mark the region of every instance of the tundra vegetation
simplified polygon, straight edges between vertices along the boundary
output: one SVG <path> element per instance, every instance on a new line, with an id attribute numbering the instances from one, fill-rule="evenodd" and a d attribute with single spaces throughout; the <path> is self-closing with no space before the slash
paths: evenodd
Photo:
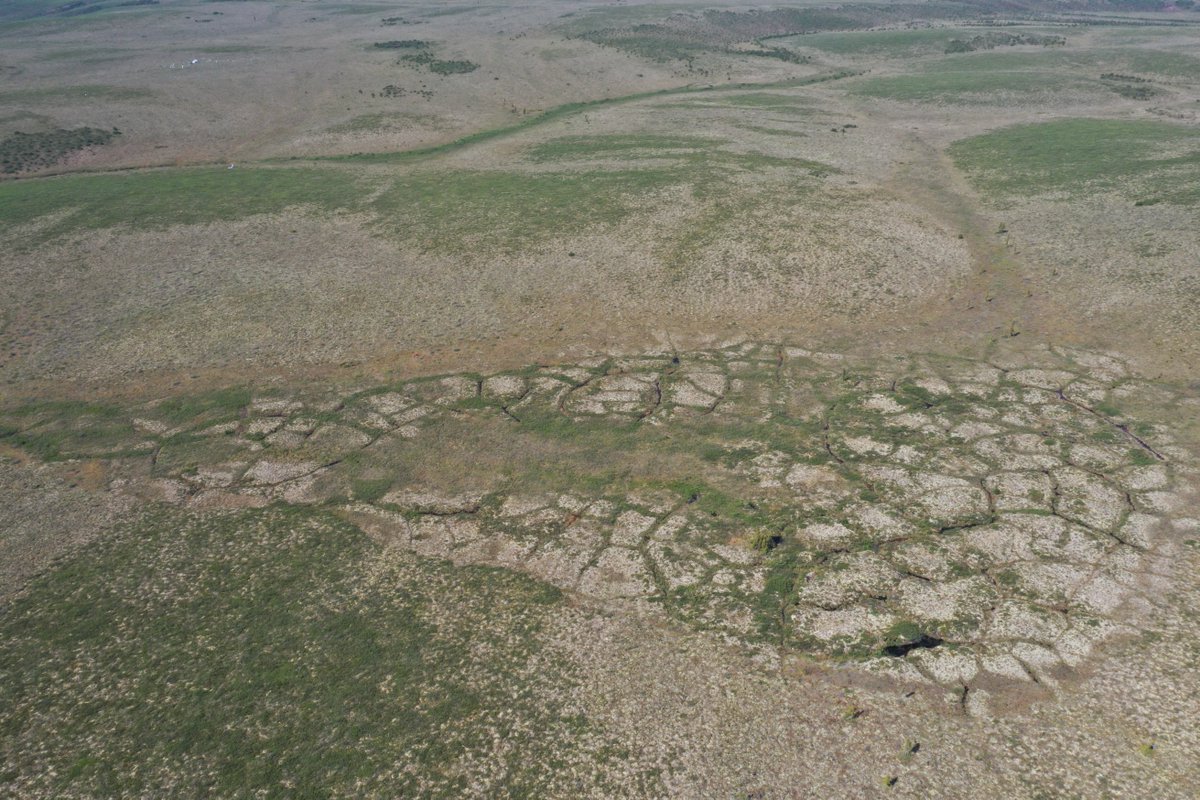
<path id="1" fill-rule="evenodd" d="M 200 0 L 14 0 L 0 5 L 0 797 L 758 797 L 822 796 L 1193 797 L 1200 786 L 1196 660 L 1200 655 L 1200 262 L 1200 11 L 1188 1 L 1119 0 L 748 5 L 535 3 L 207 2 Z"/>

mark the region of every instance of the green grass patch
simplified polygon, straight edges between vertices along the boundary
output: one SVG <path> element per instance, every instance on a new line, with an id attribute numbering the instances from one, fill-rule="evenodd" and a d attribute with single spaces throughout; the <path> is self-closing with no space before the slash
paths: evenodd
<path id="1" fill-rule="evenodd" d="M 230 387 L 192 395 L 174 397 L 163 401 L 154 407 L 154 416 L 174 424 L 195 424 L 203 422 L 207 424 L 236 418 L 241 410 L 251 403 L 251 390 L 241 387 Z"/>
<path id="2" fill-rule="evenodd" d="M 428 69 L 433 73 L 445 76 L 457 74 L 466 74 L 474 71 L 478 69 L 479 65 L 468 60 L 437 60 L 435 59 L 427 64 Z"/>
<path id="3" fill-rule="evenodd" d="M 200 168 L 93 175 L 80 175 L 0 184 L 0 219 L 7 227 L 28 223 L 49 214 L 69 212 L 40 234 L 47 237 L 85 230 L 124 226 L 140 229 L 159 229 L 175 224 L 193 224 L 238 219 L 254 214 L 278 212 L 296 205 L 314 205 L 326 211 L 357 207 L 361 191 L 352 174 L 332 169 L 306 168 Z"/>
<path id="4" fill-rule="evenodd" d="M 917 640 L 924 634 L 924 630 L 920 624 L 912 621 L 903 620 L 893 624 L 883 633 L 882 638 L 887 645 L 901 644 Z"/>
<path id="5" fill-rule="evenodd" d="M 1106 84 L 1109 89 L 1115 93 L 1129 99 L 1141 101 L 1146 101 L 1151 99 L 1159 94 L 1159 91 L 1148 85 L 1139 85 L 1122 82 L 1107 82 Z"/>
<path id="6" fill-rule="evenodd" d="M 347 15 L 354 16 L 375 14 L 386 8 L 374 3 L 366 3 L 360 4 L 348 3 L 324 5 L 324 10 L 331 15 Z"/>
<path id="7" fill-rule="evenodd" d="M 377 232 L 414 243 L 421 249 L 462 252 L 486 245 L 515 251 L 535 241 L 620 223 L 651 201 L 655 193 L 679 185 L 692 184 L 700 194 L 715 188 L 733 171 L 776 167 L 802 170 L 806 174 L 824 174 L 829 168 L 803 160 L 719 151 L 661 151 L 676 154 L 669 162 L 640 169 L 596 169 L 543 173 L 465 170 L 417 171 L 391 179 L 359 179 L 351 170 L 323 167 L 170 170 L 56 178 L 0 184 L 0 213 L 7 226 L 22 225 L 54 213 L 64 215 L 33 234 L 37 242 L 79 231 L 124 226 L 142 229 L 233 220 L 303 205 L 329 212 L 345 209 L 375 212 Z M 552 141 L 534 154 L 548 160 L 587 152 L 629 155 L 637 143 L 618 137 L 615 141 L 569 139 Z M 361 198 L 374 188 L 383 189 L 369 204 Z"/>
<path id="8" fill-rule="evenodd" d="M 373 43 L 372 47 L 379 49 L 424 49 L 429 47 L 433 44 L 431 41 L 416 39 L 410 39 L 406 40 L 391 40 Z"/>
<path id="9" fill-rule="evenodd" d="M 623 157 L 639 153 L 672 154 L 672 162 L 642 169 L 594 170 L 533 174 L 514 171 L 420 171 L 394 178 L 362 178 L 350 171 L 321 167 L 194 168 L 69 177 L 0 184 L 0 217 L 7 226 L 22 225 L 54 213 L 64 215 L 36 233 L 40 240 L 78 231 L 123 226 L 145 229 L 239 219 L 307 204 L 327 213 L 347 209 L 378 212 L 380 231 L 428 248 L 460 252 L 483 245 L 513 249 L 550 236 L 623 222 L 662 189 L 685 184 L 712 189 L 733 170 L 784 168 L 824 175 L 830 168 L 805 160 L 718 149 L 719 141 L 683 136 L 564 137 L 533 149 L 531 158 L 544 160 L 602 153 Z M 370 155 L 337 160 L 389 163 L 432 156 L 496 138 L 539 123 L 601 105 L 584 103 L 563 106 L 523 123 L 470 136 L 444 146 L 403 153 Z M 384 189 L 369 205 L 362 198 L 376 188 Z M 371 117 L 358 121 L 363 128 L 377 124 L 380 119 Z M 623 103 L 656 93 L 613 100 Z"/>
<path id="10" fill-rule="evenodd" d="M 990 72 L 973 70 L 957 71 L 948 68 L 942 72 L 874 78 L 855 84 L 849 92 L 860 96 L 914 102 L 939 102 L 957 104 L 985 104 L 997 102 L 1006 94 L 1031 96 L 1058 94 L 1086 89 L 1089 83 L 1085 80 L 1061 73 L 1020 70 Z"/>
<path id="11" fill-rule="evenodd" d="M 744 499 L 729 494 L 700 480 L 679 480 L 670 482 L 665 486 L 680 498 L 681 502 L 691 505 L 711 518 L 726 523 L 765 524 L 769 515 L 762 509 Z"/>
<path id="12" fill-rule="evenodd" d="M 1200 198 L 1200 134 L 1190 127 L 1155 121 L 1109 120 L 1080 118 L 1012 127 L 953 143 L 950 153 L 978 187 L 998 197 L 1020 197 L 1049 192 L 1065 192 L 1072 195 L 1113 190 L 1145 205 L 1158 201 L 1193 206 Z"/>
<path id="13" fill-rule="evenodd" d="M 381 112 L 355 116 L 347 121 L 329 128 L 329 132 L 342 133 L 368 133 L 379 132 L 401 127 L 406 123 L 411 124 L 436 123 L 438 119 L 435 115 L 406 112 Z"/>
<path id="14" fill-rule="evenodd" d="M 1057 34 L 1017 33 L 992 31 L 984 33 L 954 38 L 946 44 L 945 52 L 949 54 L 970 52 L 993 49 L 997 47 L 1027 46 L 1057 47 L 1066 45 L 1066 38 Z"/>
<path id="15" fill-rule="evenodd" d="M 379 226 L 412 238 L 423 248 L 433 250 L 468 251 L 487 245 L 516 250 L 534 240 L 617 223 L 627 219 L 650 194 L 688 180 L 687 172 L 668 168 L 639 170 L 593 171 L 546 174 L 500 171 L 423 172 L 397 179 L 372 205 L 380 216 Z"/>
<path id="16" fill-rule="evenodd" d="M 4 439 L 8 444 L 19 447 L 43 461 L 99 456 L 117 456 L 127 454 L 139 439 L 126 412 L 116 406 L 75 401 L 57 401 L 26 404 L 6 412 Z"/>
<path id="17" fill-rule="evenodd" d="M 479 64 L 466 60 L 444 60 L 435 58 L 431 53 L 424 50 L 401 56 L 400 62 L 409 63 L 427 68 L 430 71 L 443 76 L 457 74 L 464 74 L 472 72 L 479 68 Z M 383 43 L 390 45 L 395 43 Z"/>
<path id="18" fill-rule="evenodd" d="M 955 50 L 962 52 L 1021 44 L 1059 45 L 1063 35 L 1070 28 L 1047 26 L 1005 26 L 1002 30 L 990 31 L 976 27 L 941 27 L 861 31 L 845 31 L 803 34 L 779 40 L 786 46 L 812 49 L 845 57 L 906 58 L 936 55 Z M 955 47 L 952 42 L 968 43 L 969 48 Z"/>
<path id="19" fill-rule="evenodd" d="M 1139 466 L 1148 466 L 1160 463 L 1151 453 L 1139 448 L 1131 448 L 1127 453 L 1128 460 L 1133 464 Z"/>
<path id="20" fill-rule="evenodd" d="M 96 0 L 75 0 L 71 2 L 60 2 L 60 0 L 7 0 L 0 11 L 0 20 L 27 19 L 41 17 L 46 17 L 76 15 L 83 15 L 96 12 L 105 6 Z M 117 6 L 117 1 L 106 5 Z"/>
<path id="21" fill-rule="evenodd" d="M 692 61 L 698 56 L 721 49 L 709 43 L 677 37 L 669 33 L 651 29 L 656 26 L 638 26 L 632 31 L 603 31 L 588 33 L 582 37 L 599 45 L 611 47 L 657 63 L 665 63 L 673 60 L 684 61 Z"/>
<path id="22" fill-rule="evenodd" d="M 705 150 L 724 144 L 725 140 L 697 136 L 648 134 L 613 134 L 607 135 L 559 137 L 534 146 L 527 151 L 527 158 L 536 162 L 578 158 L 609 157 L 629 158 L 638 156 L 651 157 L 667 155 L 681 151 L 696 151 Z"/>
<path id="23" fill-rule="evenodd" d="M 380 501 L 387 493 L 394 483 L 393 478 L 365 479 L 356 479 L 352 481 L 352 488 L 354 499 L 362 502 L 373 503 Z"/>
<path id="24" fill-rule="evenodd" d="M 1148 25 L 1135 25 L 1125 26 L 1113 25 L 1093 29 L 1100 42 L 1106 45 L 1115 45 L 1126 46 L 1148 44 L 1159 46 L 1167 43 L 1163 40 L 1176 39 L 1185 46 L 1190 42 L 1192 33 L 1191 26 L 1183 25 L 1152 26 Z"/>
<path id="25" fill-rule="evenodd" d="M 17 757 L 6 761 L 5 784 L 24 796 L 205 796 L 322 797 L 366 794 L 397 797 L 460 796 L 482 788 L 469 764 L 495 760 L 485 792 L 493 796 L 540 796 L 563 793 L 551 764 L 589 728 L 586 720 L 537 697 L 555 696 L 564 679 L 552 654 L 542 654 L 538 633 L 559 607 L 559 591 L 502 569 L 463 568 L 405 557 L 381 558 L 377 547 L 356 528 L 322 513 L 277 508 L 207 519 L 166 510 L 125 528 L 40 578 L 0 613 L 0 747 Z M 523 747 L 496 755 L 492 742 L 518 737 Z"/>
<path id="26" fill-rule="evenodd" d="M 618 159 L 626 164 L 642 159 L 654 159 L 656 166 L 629 175 L 655 176 L 656 188 L 674 185 L 688 185 L 692 197 L 705 205 L 674 239 L 662 245 L 660 254 L 673 273 L 680 277 L 687 274 L 686 265 L 699 256 L 703 250 L 728 236 L 731 226 L 744 226 L 747 217 L 759 217 L 770 212 L 781 196 L 800 199 L 810 196 L 817 184 L 815 179 L 837 171 L 833 168 L 807 159 L 782 157 L 750 152 L 736 152 L 723 148 L 724 140 L 682 135 L 641 135 L 574 136 L 556 138 L 532 147 L 527 157 L 534 162 L 597 159 Z M 733 186 L 733 177 L 746 172 L 767 174 L 779 184 L 775 191 L 747 193 Z"/>
<path id="27" fill-rule="evenodd" d="M 1093 74 L 1112 67 L 1114 62 L 1100 53 L 1070 51 L 1056 48 L 1032 53 L 996 52 L 992 51 L 958 54 L 927 62 L 920 69 L 908 74 L 865 79 L 848 88 L 851 93 L 861 96 L 910 102 L 935 102 L 965 105 L 997 103 L 1016 97 L 1025 102 L 1099 90 L 1100 86 Z"/>
<path id="28" fill-rule="evenodd" d="M 578 34 L 615 27 L 627 26 L 639 23 L 658 21 L 678 11 L 694 10 L 694 6 L 681 3 L 652 3 L 638 6 L 610 5 L 592 7 L 579 12 L 571 12 L 560 15 L 563 21 L 558 26 L 563 32 Z"/>
<path id="29" fill-rule="evenodd" d="M 49 51 L 38 56 L 38 61 L 65 61 L 77 64 L 92 64 L 125 59 L 129 58 L 131 51 L 114 48 L 92 48 L 74 48 Z"/>

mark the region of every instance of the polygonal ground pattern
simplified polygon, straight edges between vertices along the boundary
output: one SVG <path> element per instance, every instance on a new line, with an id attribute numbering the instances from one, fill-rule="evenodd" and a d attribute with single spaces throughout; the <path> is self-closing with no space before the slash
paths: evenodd
<path id="1" fill-rule="evenodd" d="M 220 509 L 281 503 L 334 503 L 372 535 L 427 556 L 512 568 L 602 603 L 636 604 L 766 653 L 797 653 L 965 688 L 978 681 L 1054 683 L 1065 667 L 1078 665 L 1107 637 L 1134 630 L 1171 574 L 1159 544 L 1196 522 L 1179 518 L 1174 482 L 1182 452 L 1162 428 L 1127 419 L 1119 409 L 1138 397 L 1167 391 L 1133 379 L 1119 359 L 1102 354 L 1045 349 L 1023 364 L 920 358 L 865 364 L 837 355 L 749 342 L 704 352 L 597 359 L 488 376 L 458 375 L 411 381 L 336 397 L 262 396 L 182 421 L 152 402 L 125 419 L 78 417 L 63 432 L 35 410 L 14 411 L 10 437 L 32 449 L 51 438 L 61 458 L 101 457 L 149 468 L 124 470 L 111 488 L 197 508 Z M 588 480 L 576 489 L 549 491 L 511 469 L 483 488 L 456 493 L 396 477 L 387 470 L 392 458 L 421 459 L 430 432 L 449 424 L 507 425 L 513 440 L 552 448 L 587 432 L 597 462 L 641 449 L 670 455 L 680 472 L 657 480 Z"/>

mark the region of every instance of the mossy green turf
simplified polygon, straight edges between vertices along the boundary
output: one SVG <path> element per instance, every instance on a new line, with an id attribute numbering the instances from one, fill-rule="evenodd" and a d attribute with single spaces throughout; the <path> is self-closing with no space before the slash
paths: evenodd
<path id="1" fill-rule="evenodd" d="M 511 250 L 548 236 L 619 222 L 633 212 L 636 199 L 688 179 L 688 175 L 669 169 L 648 169 L 551 173 L 530 173 L 510 171 L 462 171 L 421 173 L 398 179 L 372 203 L 382 228 L 415 241 L 421 249 L 462 252 L 485 244 Z"/>
<path id="2" fill-rule="evenodd" d="M 20 225 L 60 211 L 68 213 L 37 233 L 38 238 L 120 226 L 156 230 L 175 224 L 194 224 L 241 219 L 256 214 L 275 213 L 298 206 L 315 207 L 323 211 L 356 210 L 375 212 L 380 229 L 433 249 L 461 249 L 486 240 L 512 247 L 546 231 L 581 228 L 621 219 L 630 211 L 629 198 L 686 180 L 689 175 L 667 169 L 550 174 L 535 174 L 501 171 L 426 171 L 393 179 L 362 178 L 355 169 L 333 168 L 279 168 L 213 168 L 65 177 L 57 179 L 0 184 L 0 205 L 6 225 Z M 371 203 L 363 200 L 372 188 L 382 190 Z"/>
<path id="3" fill-rule="evenodd" d="M 1148 120 L 1112 120 L 1079 118 L 1027 125 L 1014 126 L 957 142 L 950 147 L 950 154 L 980 188 L 999 199 L 1025 197 L 1054 191 L 1076 196 L 1095 191 L 1117 191 L 1130 200 L 1144 204 L 1160 202 L 1194 206 L 1200 198 L 1200 133 L 1187 126 Z"/>
<path id="4" fill-rule="evenodd" d="M 539 633 L 559 605 L 558 591 L 509 571 L 459 567 L 402 555 L 389 558 L 359 530 L 321 511 L 272 508 L 210 518 L 160 510 L 87 549 L 37 581 L 0 611 L 0 737 L 5 785 L 44 796 L 311 797 L 379 792 L 405 797 L 462 795 L 471 777 L 457 759 L 473 751 L 492 751 L 492 738 L 521 734 L 522 747 L 501 759 L 506 773 L 492 788 L 513 795 L 537 796 L 553 778 L 546 755 L 587 725 L 585 720 L 537 706 L 533 690 L 562 679 L 539 646 Z"/>
<path id="5" fill-rule="evenodd" d="M 160 229 L 173 224 L 193 224 L 242 218 L 254 214 L 277 212 L 294 205 L 310 204 L 328 211 L 357 206 L 362 195 L 352 174 L 332 169 L 200 168 L 75 176 L 0 184 L 0 206 L 5 226 L 20 225 L 57 212 L 70 212 L 43 233 L 47 235 L 128 225 L 139 228 Z"/>
<path id="6" fill-rule="evenodd" d="M 849 88 L 850 93 L 866 97 L 914 102 L 938 102 L 956 104 L 985 104 L 1001 102 L 1003 95 L 1019 95 L 1030 96 L 1060 94 L 1093 88 L 1097 85 L 1094 81 L 1062 71 L 1025 69 L 997 70 L 972 68 L 960 69 L 958 64 L 947 64 L 937 71 L 866 79 Z M 962 58 L 973 58 L 981 56 L 970 55 Z"/>

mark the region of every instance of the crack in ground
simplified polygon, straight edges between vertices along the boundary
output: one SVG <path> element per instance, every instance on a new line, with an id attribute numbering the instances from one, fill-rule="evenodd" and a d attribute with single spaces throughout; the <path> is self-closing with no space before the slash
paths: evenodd
<path id="1" fill-rule="evenodd" d="M 1118 423 L 1084 403 L 1072 399 L 1067 397 L 1063 388 L 1058 388 L 1055 393 L 1061 400 L 1092 415 L 1118 430 L 1144 450 L 1160 461 L 1166 462 L 1167 458 L 1143 439 L 1129 430 L 1127 423 Z"/>

